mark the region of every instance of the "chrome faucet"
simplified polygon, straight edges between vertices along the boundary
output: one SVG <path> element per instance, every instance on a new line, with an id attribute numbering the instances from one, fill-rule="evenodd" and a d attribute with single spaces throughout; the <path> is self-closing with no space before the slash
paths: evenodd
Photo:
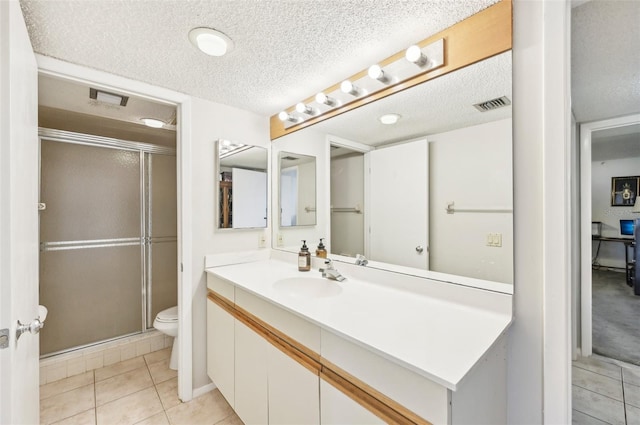
<path id="1" fill-rule="evenodd" d="M 345 280 L 345 277 L 340 274 L 334 267 L 331 259 L 327 259 L 325 262 L 325 268 L 318 269 L 322 273 L 322 277 L 324 278 L 336 280 L 340 282 Z"/>
<path id="2" fill-rule="evenodd" d="M 358 254 L 357 253 L 355 263 L 356 265 L 365 266 L 368 264 L 368 261 L 364 255 Z"/>

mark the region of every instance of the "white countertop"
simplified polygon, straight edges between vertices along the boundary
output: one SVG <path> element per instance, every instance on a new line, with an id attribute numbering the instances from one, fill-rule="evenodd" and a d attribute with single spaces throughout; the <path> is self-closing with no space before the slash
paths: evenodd
<path id="1" fill-rule="evenodd" d="M 391 283 L 387 285 L 374 284 L 351 278 L 342 269 L 340 264 L 335 265 L 348 279 L 337 284 L 343 289 L 338 295 L 324 298 L 308 298 L 290 295 L 272 286 L 277 280 L 293 277 L 321 277 L 317 269 L 307 272 L 298 272 L 297 264 L 271 259 L 248 263 L 208 268 L 207 272 L 222 278 L 333 333 L 345 338 L 454 391 L 465 376 L 505 331 L 511 322 L 511 315 L 474 306 L 473 298 L 479 289 L 469 288 L 469 302 L 453 302 L 419 293 L 394 288 Z"/>

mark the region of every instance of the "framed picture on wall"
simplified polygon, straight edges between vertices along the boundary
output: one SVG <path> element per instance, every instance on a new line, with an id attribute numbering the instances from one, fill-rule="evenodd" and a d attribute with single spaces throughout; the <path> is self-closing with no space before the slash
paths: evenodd
<path id="1" fill-rule="evenodd" d="M 612 177 L 611 206 L 633 206 L 635 203 L 637 194 L 640 187 L 640 176 L 629 176 L 625 177 Z"/>

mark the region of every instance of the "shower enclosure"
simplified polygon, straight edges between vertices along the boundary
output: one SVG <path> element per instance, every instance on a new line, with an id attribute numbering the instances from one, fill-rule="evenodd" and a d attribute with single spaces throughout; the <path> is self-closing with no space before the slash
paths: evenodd
<path id="1" fill-rule="evenodd" d="M 40 303 L 48 307 L 47 324 L 41 332 L 40 354 L 46 356 L 149 330 L 157 312 L 177 304 L 177 213 L 175 148 L 49 129 L 40 129 Z"/>

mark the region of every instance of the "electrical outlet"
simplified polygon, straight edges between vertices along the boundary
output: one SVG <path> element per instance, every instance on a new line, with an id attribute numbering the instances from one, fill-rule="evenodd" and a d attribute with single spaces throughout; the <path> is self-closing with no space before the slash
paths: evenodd
<path id="1" fill-rule="evenodd" d="M 486 237 L 486 245 L 489 246 L 493 246 L 493 235 L 492 233 L 488 233 Z"/>
<path id="2" fill-rule="evenodd" d="M 278 247 L 282 247 L 284 246 L 283 237 L 281 233 L 280 232 L 277 236 L 277 245 Z"/>
<path id="3" fill-rule="evenodd" d="M 500 233 L 488 233 L 486 237 L 486 245 L 492 247 L 501 247 L 502 245 L 502 234 Z"/>
<path id="4" fill-rule="evenodd" d="M 258 240 L 258 247 L 261 248 L 265 248 L 266 246 L 266 237 L 264 234 L 260 234 Z"/>

